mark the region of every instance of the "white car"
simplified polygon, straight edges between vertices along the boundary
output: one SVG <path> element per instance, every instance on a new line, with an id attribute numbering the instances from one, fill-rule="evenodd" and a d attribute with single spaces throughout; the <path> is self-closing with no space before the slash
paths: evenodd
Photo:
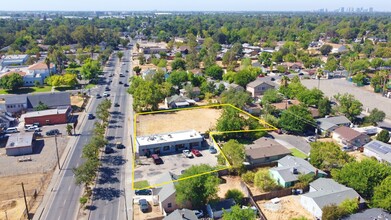
<path id="1" fill-rule="evenodd" d="M 42 130 L 36 126 L 31 126 L 24 129 L 26 132 L 39 132 Z"/>
<path id="2" fill-rule="evenodd" d="M 109 93 L 105 92 L 103 93 L 103 97 L 108 97 L 109 95 Z"/>
<path id="3" fill-rule="evenodd" d="M 183 150 L 183 155 L 187 158 L 192 158 L 193 156 L 193 154 L 189 151 L 191 150 Z"/>
<path id="4" fill-rule="evenodd" d="M 198 218 L 204 217 L 202 216 L 204 215 L 202 210 L 192 210 L 196 216 Z"/>

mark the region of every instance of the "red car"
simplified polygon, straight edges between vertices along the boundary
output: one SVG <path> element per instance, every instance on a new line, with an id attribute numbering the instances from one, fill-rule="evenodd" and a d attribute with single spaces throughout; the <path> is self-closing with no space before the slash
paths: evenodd
<path id="1" fill-rule="evenodd" d="M 198 157 L 201 156 L 203 155 L 199 152 L 200 151 L 196 149 L 192 149 L 191 151 L 194 155 Z"/>

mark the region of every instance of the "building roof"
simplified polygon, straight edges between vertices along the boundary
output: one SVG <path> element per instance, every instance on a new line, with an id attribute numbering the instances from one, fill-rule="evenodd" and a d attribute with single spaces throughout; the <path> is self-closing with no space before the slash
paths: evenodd
<path id="1" fill-rule="evenodd" d="M 36 63 L 28 67 L 28 70 L 43 70 L 41 69 L 46 70 L 47 68 L 47 67 L 46 63 L 42 62 L 37 62 L 39 63 Z M 54 64 L 52 63 L 50 63 L 50 68 L 53 68 L 54 66 Z"/>
<path id="2" fill-rule="evenodd" d="M 377 140 L 374 140 L 368 143 L 363 146 L 365 150 L 366 149 L 371 150 L 371 151 L 376 153 L 381 159 L 390 163 L 391 163 L 391 145 L 389 144 L 387 144 Z"/>
<path id="3" fill-rule="evenodd" d="M 139 146 L 152 145 L 162 143 L 167 143 L 185 140 L 191 140 L 198 141 L 202 140 L 202 136 L 197 131 L 193 130 L 188 130 L 184 131 L 180 131 L 167 133 L 155 134 L 147 136 L 139 136 L 135 139 L 137 139 L 137 143 Z"/>
<path id="4" fill-rule="evenodd" d="M 245 146 L 245 150 L 246 156 L 251 158 L 252 159 L 256 159 L 280 155 L 286 155 L 291 153 L 288 149 L 279 143 L 272 139 L 268 138 L 258 138 L 253 144 L 247 145 Z"/>
<path id="5" fill-rule="evenodd" d="M 39 111 L 28 112 L 22 115 L 21 118 L 29 118 L 45 116 L 53 115 L 64 114 L 66 113 L 68 109 L 66 108 L 58 109 L 51 109 Z"/>
<path id="6" fill-rule="evenodd" d="M 25 95 L 9 95 L 11 96 L 6 96 L 5 99 L 5 104 L 8 105 L 17 104 L 26 103 L 27 101 L 27 96 Z"/>
<path id="7" fill-rule="evenodd" d="M 212 208 L 210 209 L 214 212 L 218 211 L 222 211 L 223 209 L 226 210 L 230 209 L 232 206 L 236 205 L 235 200 L 232 198 L 228 199 L 227 199 L 214 203 L 207 204 Z"/>
<path id="8" fill-rule="evenodd" d="M 18 148 L 31 147 L 32 145 L 33 137 L 33 133 L 31 132 L 29 133 L 21 133 L 11 134 L 8 139 L 6 146 L 6 149 L 14 148 Z"/>
<path id="9" fill-rule="evenodd" d="M 300 101 L 293 99 L 291 100 L 284 100 L 278 103 L 272 103 L 270 104 L 276 108 L 276 109 L 283 110 L 289 108 L 291 106 L 295 105 L 299 105 L 300 103 Z"/>
<path id="10" fill-rule="evenodd" d="M 344 139 L 348 141 L 354 140 L 356 138 L 362 135 L 365 135 L 349 127 L 341 126 L 334 130 L 334 133 L 338 134 Z"/>
<path id="11" fill-rule="evenodd" d="M 391 214 L 382 209 L 378 208 L 374 208 L 370 209 L 366 209 L 365 211 L 358 213 L 353 214 L 347 217 L 343 218 L 343 220 L 355 220 L 359 219 L 372 220 L 390 220 L 391 218 Z"/>
<path id="12" fill-rule="evenodd" d="M 186 104 L 187 106 L 190 103 L 195 103 L 195 101 L 185 96 L 175 95 L 174 95 L 170 97 L 167 97 L 167 104 L 169 104 L 169 105 L 173 103 L 174 103 L 178 106 Z"/>
<path id="13" fill-rule="evenodd" d="M 21 54 L 17 55 L 8 55 L 4 56 L 3 60 L 5 61 L 10 60 L 21 60 L 25 59 L 30 55 L 24 54 Z"/>
<path id="14" fill-rule="evenodd" d="M 322 123 L 328 123 L 336 125 L 351 124 L 351 121 L 349 119 L 344 116 L 334 116 L 336 117 L 321 118 L 316 120 L 320 123 L 321 127 L 322 125 Z"/>
<path id="15" fill-rule="evenodd" d="M 178 179 L 178 176 L 177 176 L 170 172 L 166 172 L 162 174 L 160 178 L 156 183 L 159 184 L 165 184 L 160 189 L 158 193 L 160 203 L 161 202 L 163 202 L 173 194 L 176 192 L 174 183 L 173 182 L 173 181 Z"/>
<path id="16" fill-rule="evenodd" d="M 164 218 L 163 220 L 198 220 L 197 216 L 195 214 L 192 210 L 184 209 L 180 210 L 178 209 L 176 210 Z"/>
<path id="17" fill-rule="evenodd" d="M 23 77 L 23 76 L 27 75 L 27 73 L 21 70 L 17 69 L 18 70 L 12 70 L 8 72 L 1 75 L 0 77 L 2 77 L 16 73 L 17 74 L 18 74 Z"/>
<path id="18" fill-rule="evenodd" d="M 321 210 L 326 205 L 334 204 L 338 205 L 342 202 L 347 199 L 356 199 L 360 198 L 360 203 L 365 202 L 363 198 L 353 189 L 340 184 L 331 179 L 324 178 L 320 178 L 310 183 L 310 187 L 317 191 L 315 191 L 304 194 L 301 196 L 312 198 Z"/>
<path id="19" fill-rule="evenodd" d="M 247 86 L 248 87 L 254 88 L 262 84 L 267 84 L 273 87 L 276 87 L 276 83 L 275 85 L 271 80 L 271 78 L 265 77 L 261 77 L 263 78 L 258 78 L 255 80 L 249 83 Z"/>
<path id="20" fill-rule="evenodd" d="M 53 93 L 42 93 L 30 94 L 27 96 L 28 102 L 27 100 L 28 108 L 34 108 L 39 105 L 39 101 L 45 104 L 49 107 L 66 106 L 70 106 L 71 104 L 70 97 L 70 93 L 68 92 L 57 92 Z"/>

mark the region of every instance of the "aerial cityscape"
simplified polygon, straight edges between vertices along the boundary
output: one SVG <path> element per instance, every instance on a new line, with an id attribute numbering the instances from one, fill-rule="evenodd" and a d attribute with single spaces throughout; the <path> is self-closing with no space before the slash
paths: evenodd
<path id="1" fill-rule="evenodd" d="M 343 220 L 391 219 L 391 41 L 391 3 L 380 1 L 329 0 L 320 2 L 305 0 L 290 1 L 276 0 L 269 3 L 257 0 L 249 0 L 244 4 L 233 0 L 221 1 L 146 1 L 100 0 L 38 1 L 15 0 L 1 4 L 0 21 L 0 220 L 213 220 Z"/>

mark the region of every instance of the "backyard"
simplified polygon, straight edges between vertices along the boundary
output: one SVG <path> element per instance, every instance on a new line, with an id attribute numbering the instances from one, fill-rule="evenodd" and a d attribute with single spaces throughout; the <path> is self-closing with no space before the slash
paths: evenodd
<path id="1" fill-rule="evenodd" d="M 307 219 L 313 219 L 313 216 L 306 210 L 301 206 L 300 202 L 300 198 L 301 197 L 292 195 L 290 196 L 282 197 L 280 201 L 279 202 L 275 204 L 273 203 L 269 200 L 258 201 L 257 203 L 268 220 L 282 220 L 295 218 L 304 217 Z"/>
<path id="2" fill-rule="evenodd" d="M 0 94 L 23 94 L 32 93 L 45 92 L 49 92 L 53 89 L 52 88 L 51 86 L 45 86 L 41 87 L 23 87 L 16 90 L 15 91 L 11 90 L 0 89 Z"/>

